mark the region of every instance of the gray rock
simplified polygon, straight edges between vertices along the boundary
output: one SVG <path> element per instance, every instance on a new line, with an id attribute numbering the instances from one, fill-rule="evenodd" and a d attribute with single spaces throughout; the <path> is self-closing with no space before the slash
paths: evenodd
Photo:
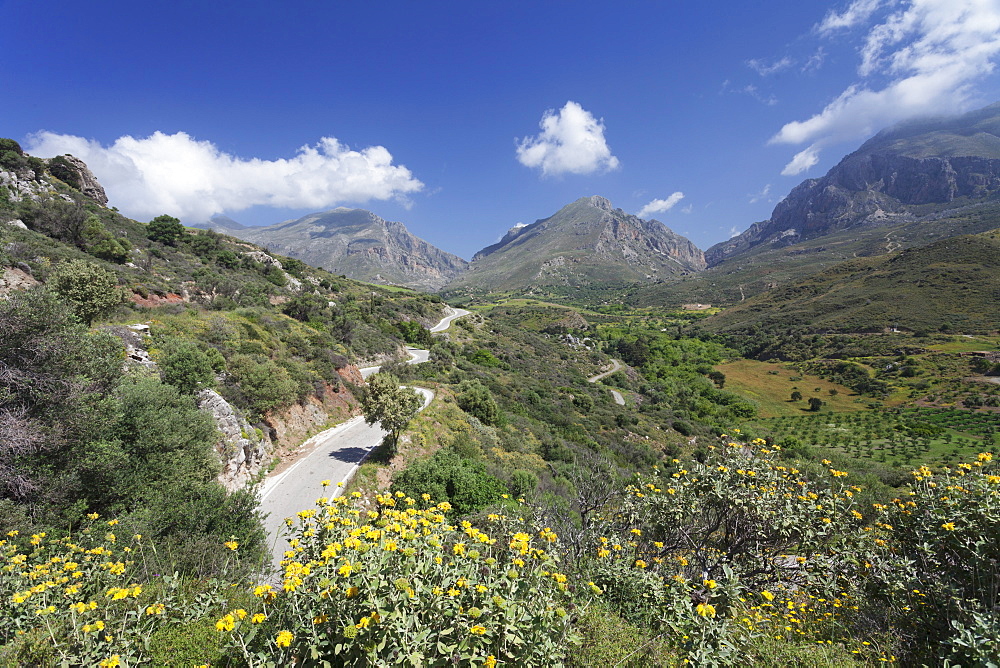
<path id="1" fill-rule="evenodd" d="M 7 220 L 6 225 L 26 230 L 28 229 L 26 225 L 23 221 L 19 219 L 14 220 L 8 221 Z"/>
<path id="2" fill-rule="evenodd" d="M 252 481 L 269 463 L 273 446 L 267 438 L 258 438 L 256 431 L 223 397 L 213 390 L 205 389 L 198 393 L 197 400 L 199 408 L 211 414 L 221 437 L 214 447 L 222 468 L 218 481 L 230 492 L 242 488 Z"/>
<path id="3" fill-rule="evenodd" d="M 83 194 L 97 202 L 102 206 L 106 206 L 108 202 L 108 198 L 105 191 L 98 181 L 96 177 L 82 160 L 71 155 L 60 156 L 77 172 L 81 186 L 80 190 Z"/>

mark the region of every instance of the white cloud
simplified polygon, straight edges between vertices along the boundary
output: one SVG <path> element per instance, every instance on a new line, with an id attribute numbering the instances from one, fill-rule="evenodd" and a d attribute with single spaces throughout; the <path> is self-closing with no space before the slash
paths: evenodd
<path id="1" fill-rule="evenodd" d="M 516 148 L 518 162 L 526 166 L 541 169 L 544 175 L 575 174 L 588 174 L 603 170 L 612 170 L 618 168 L 620 163 L 617 157 L 613 156 L 604 136 L 604 119 L 597 119 L 576 102 L 569 101 L 558 111 L 550 109 L 545 112 L 539 124 L 542 131 L 538 136 L 522 138 Z"/>
<path id="2" fill-rule="evenodd" d="M 761 192 L 749 196 L 749 202 L 753 204 L 767 198 L 769 194 L 772 187 L 771 183 L 765 185 Z"/>
<path id="3" fill-rule="evenodd" d="M 819 148 L 814 144 L 795 155 L 791 161 L 786 165 L 781 174 L 785 176 L 797 175 L 818 163 L 819 159 Z"/>
<path id="4" fill-rule="evenodd" d="M 795 174 L 817 162 L 820 148 L 834 142 L 864 138 L 889 125 L 912 117 L 959 113 L 975 103 L 975 84 L 993 71 L 1000 52 L 1000 0 L 905 0 L 900 7 L 868 31 L 860 48 L 861 60 L 857 72 L 863 80 L 848 87 L 820 112 L 805 120 L 786 123 L 769 143 L 796 144 L 811 142 L 810 147 L 796 155 L 782 173 Z M 868 20 L 885 3 L 874 0 L 856 0 L 842 13 L 828 15 L 816 30 L 822 34 L 841 28 L 852 27 Z"/>
<path id="5" fill-rule="evenodd" d="M 690 204 L 680 209 L 681 214 L 682 213 L 687 214 L 691 214 L 693 211 L 693 205 Z"/>
<path id="6" fill-rule="evenodd" d="M 646 205 L 636 214 L 639 218 L 648 219 L 652 214 L 661 213 L 668 211 L 676 205 L 684 197 L 683 193 L 678 191 L 673 193 L 665 199 L 654 199 Z"/>
<path id="7" fill-rule="evenodd" d="M 821 46 L 816 51 L 806 62 L 801 68 L 801 72 L 806 73 L 812 72 L 820 69 L 825 61 L 827 55 L 825 49 Z"/>
<path id="8" fill-rule="evenodd" d="M 763 95 L 755 85 L 747 85 L 741 90 L 763 104 L 770 106 L 775 106 L 778 102 L 777 98 L 773 95 Z"/>
<path id="9" fill-rule="evenodd" d="M 741 233 L 739 229 L 735 226 L 731 226 L 729 233 L 729 237 L 732 238 L 739 236 Z"/>
<path id="10" fill-rule="evenodd" d="M 293 158 L 272 160 L 244 159 L 222 152 L 210 141 L 199 141 L 182 132 L 170 135 L 158 131 L 146 138 L 121 137 L 109 146 L 77 136 L 40 132 L 29 137 L 24 149 L 42 158 L 69 153 L 84 160 L 105 188 L 112 204 L 131 217 L 143 220 L 166 213 L 190 222 L 200 222 L 224 211 L 234 212 L 258 205 L 291 208 L 324 209 L 338 204 L 393 199 L 405 201 L 406 195 L 420 190 L 424 187 L 405 166 L 393 164 L 392 155 L 381 145 L 353 151 L 333 137 L 322 137 L 315 146 L 302 146 Z"/>
<path id="11" fill-rule="evenodd" d="M 768 76 L 789 68 L 794 65 L 794 61 L 790 58 L 786 56 L 776 61 L 770 62 L 760 59 L 752 59 L 745 62 L 748 66 L 762 76 Z"/>
<path id="12" fill-rule="evenodd" d="M 835 31 L 854 27 L 867 21 L 878 8 L 883 4 L 883 0 L 854 0 L 844 11 L 839 13 L 831 10 L 820 24 L 814 28 L 821 34 L 828 34 Z"/>

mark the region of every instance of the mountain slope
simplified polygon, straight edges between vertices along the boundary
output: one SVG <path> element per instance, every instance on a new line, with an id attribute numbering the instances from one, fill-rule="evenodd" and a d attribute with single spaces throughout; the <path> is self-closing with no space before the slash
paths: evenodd
<path id="1" fill-rule="evenodd" d="M 478 292 L 525 291 L 532 293 L 571 294 L 582 288 L 597 289 L 619 287 L 636 282 L 646 282 L 698 271 L 705 267 L 704 255 L 695 245 L 657 221 L 647 221 L 614 208 L 606 198 L 595 196 L 582 198 L 564 207 L 550 217 L 510 230 L 501 241 L 477 253 L 467 272 L 447 285 L 444 292 L 454 294 Z"/>
<path id="2" fill-rule="evenodd" d="M 880 226 L 916 220 L 923 212 L 921 207 L 967 204 L 1000 194 L 1000 107 L 1000 103 L 955 118 L 923 120 L 907 123 L 882 131 L 840 162 L 823 177 L 804 181 L 776 206 L 770 219 L 753 225 L 743 233 L 706 251 L 707 263 L 712 267 L 764 244 L 779 248 L 848 228 Z"/>
<path id="3" fill-rule="evenodd" d="M 264 227 L 235 227 L 225 221 L 220 224 L 214 220 L 210 225 L 226 233 L 350 278 L 374 283 L 393 284 L 424 290 L 436 290 L 465 269 L 468 263 L 461 258 L 441 250 L 411 234 L 402 223 L 385 221 L 370 211 L 340 207 L 329 211 L 311 214 L 299 219 Z"/>
<path id="4" fill-rule="evenodd" d="M 1000 330 L 1000 315 L 994 307 L 1000 298 L 1000 229 L 982 234 L 958 236 L 879 257 L 857 258 L 826 269 L 805 279 L 752 298 L 705 320 L 705 328 L 716 331 L 737 331 L 758 326 L 767 329 L 803 327 L 816 331 L 878 331 L 894 327 L 916 330 L 924 329 L 937 330 L 944 325 L 967 334 Z"/>

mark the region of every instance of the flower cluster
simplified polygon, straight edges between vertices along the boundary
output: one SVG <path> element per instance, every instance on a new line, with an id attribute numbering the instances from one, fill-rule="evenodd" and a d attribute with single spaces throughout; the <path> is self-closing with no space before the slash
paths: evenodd
<path id="1" fill-rule="evenodd" d="M 559 661 L 568 647 L 571 582 L 559 570 L 551 548 L 559 538 L 550 530 L 534 535 L 515 533 L 500 541 L 466 521 L 453 525 L 446 519 L 449 503 L 433 504 L 397 493 L 379 495 L 375 508 L 365 508 L 355 496 L 320 500 L 316 508 L 300 512 L 283 562 L 281 585 L 256 587 L 262 611 L 256 618 L 233 611 L 220 618 L 217 625 L 248 658 L 263 653 L 279 663 L 306 656 L 322 656 L 343 666 L 401 662 L 436 663 L 457 658 L 464 665 L 495 665 L 499 657 L 513 665 L 544 665 Z M 250 628 L 260 627 L 249 642 Z"/>

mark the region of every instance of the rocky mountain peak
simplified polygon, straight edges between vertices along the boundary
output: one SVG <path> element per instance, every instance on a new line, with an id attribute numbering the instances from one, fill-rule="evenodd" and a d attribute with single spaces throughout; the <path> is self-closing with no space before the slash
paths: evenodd
<path id="1" fill-rule="evenodd" d="M 614 210 L 611 202 L 604 197 L 595 195 L 584 199 L 588 201 L 590 205 L 608 212 L 612 212 Z"/>
<path id="2" fill-rule="evenodd" d="M 793 189 L 788 196 L 776 205 L 769 219 L 754 224 L 742 234 L 709 248 L 705 255 L 710 267 L 762 244 L 781 247 L 855 226 L 882 226 L 914 220 L 920 213 L 915 207 L 982 200 L 1000 193 L 1000 105 L 993 105 L 956 118 L 924 120 L 906 123 L 880 132 L 820 178 L 807 179 Z"/>

